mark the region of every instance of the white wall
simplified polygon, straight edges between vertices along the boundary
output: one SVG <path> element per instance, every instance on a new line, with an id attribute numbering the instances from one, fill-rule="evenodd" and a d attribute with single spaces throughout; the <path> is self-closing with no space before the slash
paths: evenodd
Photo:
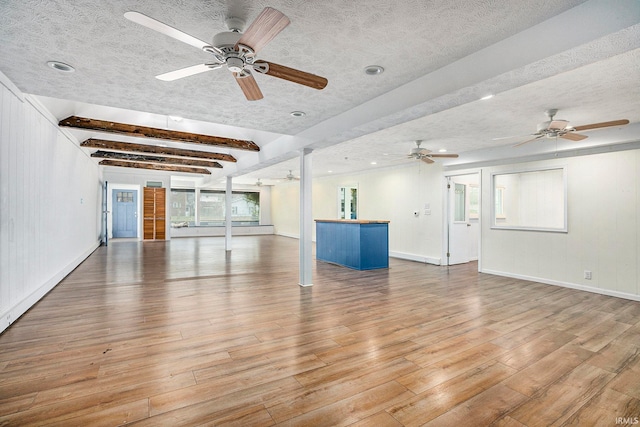
<path id="1" fill-rule="evenodd" d="M 640 150 L 636 149 L 482 168 L 482 175 L 480 264 L 482 272 L 520 278 L 632 299 L 640 300 Z M 412 165 L 360 174 L 315 179 L 313 183 L 313 218 L 337 219 L 337 190 L 339 186 L 357 184 L 359 189 L 359 219 L 390 219 L 390 252 L 392 256 L 440 264 L 442 248 L 444 200 L 443 171 L 438 165 L 423 165 L 417 162 Z M 490 178 L 492 173 L 566 166 L 567 170 L 568 202 L 568 233 L 491 229 L 491 197 Z M 299 237 L 299 182 L 279 184 L 272 189 L 272 215 L 276 234 Z M 431 204 L 432 215 L 424 216 L 425 203 Z M 592 280 L 584 279 L 584 270 L 592 271 Z M 418 217 L 412 216 L 415 210 L 421 211 Z"/>
<path id="2" fill-rule="evenodd" d="M 438 164 L 428 165 L 422 162 L 414 162 L 398 168 L 380 169 L 370 172 L 351 175 L 331 176 L 314 179 L 312 191 L 313 195 L 313 219 L 338 219 L 338 188 L 342 186 L 358 185 L 358 219 L 389 220 L 389 247 L 391 255 L 423 262 L 440 264 L 442 248 L 442 169 Z M 272 187 L 272 217 L 276 234 L 299 238 L 299 182 L 287 182 Z M 424 215 L 425 204 L 431 204 L 431 215 Z M 419 215 L 414 217 L 414 211 L 418 211 Z"/>
<path id="3" fill-rule="evenodd" d="M 108 224 L 109 238 L 112 238 L 112 189 L 138 189 L 138 239 L 142 241 L 143 235 L 143 216 L 142 212 L 143 194 L 143 189 L 148 181 L 162 182 L 162 187 L 166 189 L 165 208 L 167 213 L 171 213 L 170 206 L 170 197 L 171 175 L 167 172 L 157 172 L 145 170 L 140 170 L 124 168 L 106 167 L 103 174 L 105 180 L 108 184 Z M 165 234 L 168 241 L 171 235 L 170 221 L 167 217 Z"/>
<path id="4" fill-rule="evenodd" d="M 23 94 L 0 72 L 0 332 L 5 329 L 56 285 L 99 245 L 100 237 L 101 186 L 99 169 L 95 164 L 66 133 L 60 130 L 55 119 L 31 98 Z"/>
<path id="5" fill-rule="evenodd" d="M 640 300 L 640 150 L 631 150 L 505 166 L 483 169 L 483 222 L 481 254 L 483 272 L 522 278 Z M 568 233 L 490 229 L 491 192 L 489 184 L 491 173 L 509 171 L 517 168 L 527 169 L 567 165 L 568 193 Z M 584 270 L 592 271 L 592 280 L 584 279 Z"/>

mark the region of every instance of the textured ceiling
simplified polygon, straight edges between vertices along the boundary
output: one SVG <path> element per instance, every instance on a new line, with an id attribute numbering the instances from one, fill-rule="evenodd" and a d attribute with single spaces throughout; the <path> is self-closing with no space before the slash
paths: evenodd
<path id="1" fill-rule="evenodd" d="M 405 161 L 413 139 L 424 139 L 427 149 L 446 148 L 461 154 L 460 161 L 477 161 L 479 150 L 490 149 L 495 156 L 518 156 L 495 152 L 496 146 L 509 146 L 521 139 L 493 140 L 512 135 L 527 137 L 545 117 L 546 108 L 560 108 L 559 116 L 575 125 L 625 118 L 636 124 L 640 121 L 640 23 L 640 4 L 635 0 L 621 0 L 617 2 L 568 0 L 543 1 L 417 0 L 391 1 L 374 0 L 303 2 L 284 0 L 262 1 L 118 1 L 78 0 L 72 1 L 0 0 L 0 70 L 24 92 L 35 95 L 59 120 L 71 114 L 252 139 L 264 149 L 260 155 L 238 154 L 239 163 L 215 173 L 252 181 L 257 177 L 276 179 L 298 168 L 297 151 L 305 146 L 314 148 L 315 175 L 361 170 L 375 160 L 380 167 Z M 171 82 L 158 81 L 155 75 L 208 61 L 210 55 L 124 19 L 125 11 L 136 10 L 206 41 L 225 28 L 225 17 L 239 17 L 250 23 L 266 5 L 286 13 L 292 23 L 259 53 L 259 58 L 324 76 L 330 81 L 322 92 L 264 75 L 255 76 L 265 97 L 261 101 L 247 102 L 228 71 L 221 69 Z M 46 67 L 48 59 L 71 63 L 77 71 L 66 75 Z M 386 68 L 381 76 L 366 76 L 362 69 L 373 63 Z M 534 148 L 526 146 L 519 152 L 530 155 L 543 144 L 534 143 Z M 608 131 L 593 131 L 587 141 L 596 141 Z M 308 113 L 298 120 L 288 114 L 296 109 Z M 178 115 L 187 119 L 173 124 L 166 115 Z M 638 132 L 619 136 L 624 141 L 638 137 Z M 80 141 L 95 134 L 74 132 Z M 488 101 L 477 100 L 489 92 L 497 95 Z"/>

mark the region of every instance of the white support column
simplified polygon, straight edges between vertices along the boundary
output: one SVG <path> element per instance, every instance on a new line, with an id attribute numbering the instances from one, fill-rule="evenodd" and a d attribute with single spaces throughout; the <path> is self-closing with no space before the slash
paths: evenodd
<path id="1" fill-rule="evenodd" d="M 305 147 L 301 153 L 300 164 L 300 172 L 301 176 L 300 185 L 300 240 L 299 244 L 300 262 L 300 287 L 312 286 L 312 233 L 313 229 L 312 206 L 312 161 L 311 154 L 313 150 Z"/>
<path id="2" fill-rule="evenodd" d="M 200 208 L 199 210 L 200 202 L 200 188 L 195 188 L 195 195 L 194 212 L 195 226 L 199 226 L 200 224 Z"/>
<path id="3" fill-rule="evenodd" d="M 232 251 L 232 177 L 227 175 L 226 181 L 225 204 L 225 248 L 227 252 Z"/>

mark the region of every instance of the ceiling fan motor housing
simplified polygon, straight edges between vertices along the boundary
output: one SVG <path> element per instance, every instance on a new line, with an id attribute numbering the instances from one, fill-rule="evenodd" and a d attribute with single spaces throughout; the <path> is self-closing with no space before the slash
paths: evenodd
<path id="1" fill-rule="evenodd" d="M 238 32 L 227 31 L 216 34 L 213 38 L 213 46 L 221 50 L 224 54 L 230 53 L 235 51 L 235 46 L 239 39 L 241 38 L 242 34 Z"/>
<path id="2" fill-rule="evenodd" d="M 539 123 L 537 127 L 537 133 L 548 137 L 552 137 L 561 136 L 564 134 L 573 130 L 570 125 L 568 121 L 564 120 L 555 119 L 540 123 Z"/>

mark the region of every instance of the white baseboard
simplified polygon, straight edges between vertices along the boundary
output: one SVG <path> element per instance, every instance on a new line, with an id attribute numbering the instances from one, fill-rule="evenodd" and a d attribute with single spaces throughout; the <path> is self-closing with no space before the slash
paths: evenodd
<path id="1" fill-rule="evenodd" d="M 296 234 L 285 233 L 279 232 L 274 233 L 279 236 L 291 238 L 298 239 L 300 238 L 300 236 Z"/>
<path id="2" fill-rule="evenodd" d="M 406 253 L 393 251 L 390 251 L 389 254 L 390 257 L 419 262 L 424 263 L 437 265 L 441 265 L 441 258 L 427 257 L 425 256 Z"/>
<path id="3" fill-rule="evenodd" d="M 593 287 L 567 282 L 553 280 L 549 279 L 510 273 L 487 269 L 482 269 L 482 273 L 490 274 L 518 279 L 531 281 L 546 284 L 579 290 L 594 293 L 626 299 L 637 301 L 640 301 L 640 295 L 626 293 L 613 290 Z"/>
<path id="4" fill-rule="evenodd" d="M 4 311 L 0 315 L 0 333 L 7 328 L 56 286 L 91 254 L 99 245 L 98 241 L 85 252 L 40 286 L 32 293 Z"/>

